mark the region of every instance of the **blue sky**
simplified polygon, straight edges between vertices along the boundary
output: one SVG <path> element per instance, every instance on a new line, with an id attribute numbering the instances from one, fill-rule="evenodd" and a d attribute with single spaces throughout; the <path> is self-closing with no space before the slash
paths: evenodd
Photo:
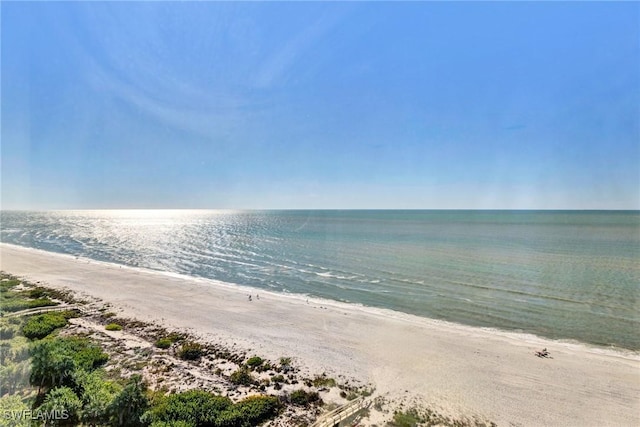
<path id="1" fill-rule="evenodd" d="M 640 209 L 640 3 L 512 3 L 238 3 L 2 2 L 2 209 L 180 208 L 359 208 Z"/>

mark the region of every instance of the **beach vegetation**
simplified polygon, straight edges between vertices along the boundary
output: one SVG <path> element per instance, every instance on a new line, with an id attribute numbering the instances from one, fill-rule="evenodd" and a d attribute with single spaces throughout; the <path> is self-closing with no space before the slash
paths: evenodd
<path id="1" fill-rule="evenodd" d="M 171 340 L 172 343 L 183 341 L 186 339 L 186 335 L 178 332 L 171 332 L 165 337 L 170 340 Z"/>
<path id="2" fill-rule="evenodd" d="M 13 277 L 9 275 L 7 275 L 3 273 L 2 276 L 2 280 L 0 283 L 0 291 L 3 292 L 12 288 L 19 285 L 20 284 L 20 280 Z"/>
<path id="3" fill-rule="evenodd" d="M 14 312 L 22 310 L 43 307 L 58 305 L 58 303 L 46 297 L 41 297 L 33 299 L 29 299 L 29 294 L 21 291 L 17 291 L 13 289 L 19 282 L 12 280 L 3 282 L 0 291 L 0 305 L 2 312 Z"/>
<path id="4" fill-rule="evenodd" d="M 173 343 L 173 341 L 166 337 L 165 338 L 161 338 L 156 341 L 155 344 L 156 347 L 162 349 L 168 349 Z"/>
<path id="5" fill-rule="evenodd" d="M 23 323 L 23 321 L 21 317 L 11 317 L 7 319 L 6 319 L 8 324 L 15 325 L 22 325 Z"/>
<path id="6" fill-rule="evenodd" d="M 53 425 L 77 425 L 80 417 L 80 411 L 82 407 L 82 402 L 80 399 L 71 388 L 65 386 L 52 389 L 46 396 L 43 403 L 38 408 L 39 411 L 46 413 L 53 413 L 51 412 L 63 413 L 66 415 L 65 419 L 50 420 Z"/>
<path id="7" fill-rule="evenodd" d="M 0 414 L 4 415 L 14 413 L 24 413 L 31 409 L 20 396 L 16 394 L 5 395 L 0 398 Z M 12 420 L 10 424 L 8 420 L 4 419 L 0 421 L 0 425 L 4 426 L 19 427 L 27 427 L 31 426 L 31 420 L 26 417 L 17 418 Z"/>
<path id="8" fill-rule="evenodd" d="M 280 403 L 277 397 L 273 396 L 251 396 L 242 400 L 228 408 L 217 416 L 215 427 L 234 427 L 255 426 L 277 415 L 280 409 Z"/>
<path id="9" fill-rule="evenodd" d="M 249 358 L 246 363 L 249 366 L 253 368 L 257 368 L 261 366 L 264 362 L 264 361 L 261 357 L 257 356 L 252 356 L 254 357 Z"/>
<path id="10" fill-rule="evenodd" d="M 257 425 L 277 415 L 280 409 L 280 403 L 277 397 L 271 396 L 254 396 L 248 397 L 234 404 L 229 398 L 200 390 L 193 390 L 162 397 L 144 414 L 143 420 L 151 423 L 151 426 L 186 426 L 242 427 Z"/>
<path id="11" fill-rule="evenodd" d="M 279 361 L 280 365 L 283 367 L 288 367 L 291 365 L 292 359 L 289 357 L 281 357 Z"/>
<path id="12" fill-rule="evenodd" d="M 303 389 L 297 389 L 290 394 L 289 398 L 292 404 L 306 407 L 312 404 L 321 404 L 322 402 L 318 393 L 314 391 L 308 392 Z"/>
<path id="13" fill-rule="evenodd" d="M 99 368 L 109 360 L 101 345 L 84 336 L 59 336 L 52 333 L 66 325 L 69 318 L 78 315 L 73 312 L 53 312 L 27 317 L 0 318 L 0 395 L 20 392 L 23 397 L 31 384 L 38 390 L 24 402 L 19 395 L 6 396 L 0 399 L 0 408 L 51 411 L 63 411 L 70 416 L 64 420 L 48 420 L 47 425 L 171 426 L 178 427 L 214 426 L 245 427 L 259 424 L 277 415 L 281 405 L 279 399 L 273 396 L 252 396 L 234 404 L 229 398 L 202 391 L 194 391 L 165 396 L 166 391 L 156 392 L 163 397 L 150 400 L 150 394 L 140 376 L 133 376 L 128 380 L 122 380 L 122 370 L 117 367 L 107 372 Z M 158 340 L 163 345 L 184 341 L 177 355 L 187 360 L 198 358 L 205 353 L 205 348 L 197 342 L 184 342 L 186 335 L 171 333 Z M 258 356 L 248 359 L 246 364 L 232 375 L 237 384 L 251 385 L 256 383 L 249 368 L 264 369 L 267 364 Z M 16 306 L 24 306 L 24 300 L 32 296 L 43 299 L 48 297 L 47 288 L 33 288 L 31 292 L 19 291 L 11 295 Z M 18 282 L 5 280 L 1 285 L 6 295 Z M 127 320 L 104 327 L 109 330 L 120 330 L 122 325 L 130 325 Z M 129 371 L 143 365 L 143 361 L 124 363 Z M 136 352 L 142 358 L 151 356 L 152 349 Z M 246 356 L 237 355 L 237 363 L 242 364 Z M 26 419 L 25 426 L 31 424 Z"/>
<path id="14" fill-rule="evenodd" d="M 51 299 L 52 295 L 44 288 L 38 287 L 28 290 L 19 290 L 13 289 L 21 284 L 20 280 L 3 275 L 3 279 L 8 279 L 2 281 L 0 285 L 0 307 L 3 312 L 14 312 L 22 310 L 43 307 L 58 305 L 59 303 Z"/>
<path id="15" fill-rule="evenodd" d="M 108 356 L 99 346 L 92 343 L 88 340 L 83 338 L 77 338 L 73 337 L 64 339 L 73 355 L 73 359 L 80 369 L 89 370 L 95 369 L 104 364 L 108 360 Z"/>
<path id="16" fill-rule="evenodd" d="M 415 427 L 428 420 L 420 416 L 416 410 L 412 409 L 407 411 L 401 411 L 395 412 L 392 421 L 386 424 L 389 427 Z"/>
<path id="17" fill-rule="evenodd" d="M 366 387 L 361 390 L 360 391 L 360 395 L 364 397 L 368 397 L 372 395 L 374 393 L 375 389 L 374 387 L 370 388 L 366 388 Z"/>
<path id="18" fill-rule="evenodd" d="M 328 377 L 324 373 L 320 376 L 315 377 L 312 382 L 313 386 L 318 387 L 335 387 L 336 383 L 335 379 Z"/>
<path id="19" fill-rule="evenodd" d="M 285 378 L 283 375 L 279 374 L 274 376 L 271 378 L 271 381 L 277 383 L 281 383 L 285 382 Z"/>
<path id="20" fill-rule="evenodd" d="M 253 377 L 249 369 L 245 367 L 241 367 L 235 371 L 230 375 L 230 379 L 233 384 L 240 385 L 247 385 L 245 386 L 251 385 L 254 381 Z"/>
<path id="21" fill-rule="evenodd" d="M 46 313 L 30 317 L 23 326 L 22 331 L 24 336 L 30 339 L 41 339 L 52 333 L 56 329 L 63 327 L 67 324 L 67 318 L 61 313 L 58 312 L 54 313 Z"/>
<path id="22" fill-rule="evenodd" d="M 145 420 L 153 422 L 162 421 L 166 422 L 179 421 L 183 421 L 195 426 L 206 425 L 214 425 L 217 415 L 232 405 L 232 401 L 228 397 L 218 396 L 203 390 L 191 390 L 185 392 L 169 395 L 159 399 L 144 416 Z"/>
<path id="23" fill-rule="evenodd" d="M 0 366 L 4 364 L 6 359 L 10 356 L 9 352 L 11 349 L 11 344 L 6 342 L 2 342 L 4 343 L 0 343 Z"/>
<path id="24" fill-rule="evenodd" d="M 349 401 L 355 400 L 355 399 L 359 397 L 358 393 L 354 391 L 350 391 L 350 392 L 346 394 L 345 398 Z"/>
<path id="25" fill-rule="evenodd" d="M 67 302 L 71 302 L 74 300 L 71 296 L 69 291 L 52 289 L 40 286 L 32 287 L 27 293 L 28 297 L 34 299 L 38 299 L 45 298 L 58 300 Z"/>
<path id="26" fill-rule="evenodd" d="M 196 342 L 191 341 L 183 343 L 177 355 L 182 359 L 185 360 L 196 360 L 200 358 L 204 353 L 203 346 Z"/>
<path id="27" fill-rule="evenodd" d="M 23 337 L 18 337 L 14 338 L 14 341 L 11 351 L 11 357 L 14 362 L 17 363 L 24 361 L 27 361 L 30 357 L 30 349 L 29 342 Z M 28 342 L 23 342 L 23 340 Z"/>
<path id="28" fill-rule="evenodd" d="M 110 407 L 113 403 L 115 398 L 120 392 L 122 388 L 119 384 L 113 381 L 105 380 L 105 376 L 103 370 L 96 370 L 89 372 L 82 370 L 78 370 L 74 378 L 80 392 L 80 397 L 83 404 L 81 415 L 81 419 L 84 424 L 91 425 L 103 425 L 108 423 L 110 414 Z"/>
<path id="29" fill-rule="evenodd" d="M 105 363 L 108 357 L 99 346 L 91 343 L 86 339 L 74 337 L 59 338 L 40 340 L 31 347 L 31 373 L 30 380 L 31 384 L 38 387 L 39 394 L 43 390 L 61 386 L 77 387 L 76 379 L 78 370 L 90 371 Z"/>
<path id="30" fill-rule="evenodd" d="M 124 328 L 122 326 L 116 323 L 111 323 L 105 326 L 105 328 L 106 330 L 111 331 L 120 331 Z"/>
<path id="31" fill-rule="evenodd" d="M 0 327 L 0 340 L 8 340 L 12 339 L 15 335 L 16 331 L 16 328 L 11 325 L 7 325 L 7 326 Z"/>
<path id="32" fill-rule="evenodd" d="M 196 425 L 182 420 L 177 420 L 175 421 L 156 421 L 150 424 L 150 427 L 196 427 Z"/>
<path id="33" fill-rule="evenodd" d="M 7 360 L 12 357 L 8 356 L 0 364 L 0 395 L 10 394 L 15 392 L 17 390 L 24 389 L 28 386 L 29 372 L 29 365 L 28 361 L 23 361 Z"/>
<path id="34" fill-rule="evenodd" d="M 377 396 L 373 401 L 373 407 L 376 411 L 381 412 L 384 410 L 384 407 L 387 403 L 383 397 L 381 396 Z"/>
<path id="35" fill-rule="evenodd" d="M 395 411 L 393 419 L 386 424 L 387 427 L 405 427 L 428 426 L 451 427 L 496 427 L 495 423 L 477 418 L 470 418 L 466 417 L 458 418 L 454 418 L 443 415 L 429 408 L 418 408 L 414 407 L 404 411 Z"/>
<path id="36" fill-rule="evenodd" d="M 109 411 L 112 416 L 112 424 L 119 426 L 127 426 L 136 427 L 145 425 L 141 417 L 149 407 L 149 401 L 146 393 L 147 389 L 145 384 L 142 380 L 142 376 L 134 375 L 129 380 L 125 386 L 115 398 L 109 407 Z"/>
<path id="37" fill-rule="evenodd" d="M 33 299 L 42 298 L 48 296 L 48 293 L 45 287 L 38 286 L 34 288 L 33 288 L 28 291 L 28 297 Z"/>

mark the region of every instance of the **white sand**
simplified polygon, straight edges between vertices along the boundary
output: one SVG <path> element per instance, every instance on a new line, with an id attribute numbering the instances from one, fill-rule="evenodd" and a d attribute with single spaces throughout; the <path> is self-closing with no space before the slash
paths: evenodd
<path id="1" fill-rule="evenodd" d="M 123 314 L 171 327 L 188 328 L 204 338 L 222 340 L 275 360 L 281 356 L 293 356 L 297 362 L 319 372 L 326 371 L 333 376 L 341 374 L 375 384 L 376 394 L 394 398 L 415 397 L 430 405 L 448 412 L 482 416 L 504 425 L 549 426 L 640 426 L 640 357 L 638 353 L 612 351 L 579 344 L 554 341 L 533 336 L 463 326 L 387 311 L 316 300 L 270 293 L 208 281 L 147 271 L 0 244 L 0 268 L 4 271 L 54 287 L 65 288 L 100 298 L 123 310 Z M 553 359 L 542 359 L 534 356 L 533 351 L 547 346 Z M 248 302 L 248 293 L 253 293 L 253 302 Z"/>

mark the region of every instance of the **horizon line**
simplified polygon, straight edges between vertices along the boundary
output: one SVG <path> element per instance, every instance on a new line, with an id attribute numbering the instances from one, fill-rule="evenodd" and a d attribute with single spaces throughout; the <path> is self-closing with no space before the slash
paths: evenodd
<path id="1" fill-rule="evenodd" d="M 49 209 L 45 208 L 27 209 L 23 208 L 13 209 L 0 209 L 0 212 L 55 212 L 84 211 L 88 212 L 93 211 L 224 211 L 228 212 L 237 211 L 246 211 L 244 212 L 259 211 L 547 211 L 554 212 L 563 211 L 586 212 L 606 211 L 611 212 L 640 212 L 640 208 L 632 209 L 583 208 L 174 208 L 170 207 L 164 208 L 148 208 L 136 207 L 134 208 L 63 208 Z"/>

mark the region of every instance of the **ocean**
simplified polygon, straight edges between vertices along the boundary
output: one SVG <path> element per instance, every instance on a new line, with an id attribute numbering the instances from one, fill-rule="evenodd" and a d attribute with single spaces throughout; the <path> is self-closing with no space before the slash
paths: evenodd
<path id="1" fill-rule="evenodd" d="M 130 266 L 206 278 L 278 292 L 295 293 L 392 310 L 469 325 L 529 333 L 555 339 L 569 340 L 636 351 L 640 349 L 640 211 L 356 211 L 256 211 L 104 210 L 100 211 L 4 211 L 0 213 L 0 238 L 2 242 Z"/>

